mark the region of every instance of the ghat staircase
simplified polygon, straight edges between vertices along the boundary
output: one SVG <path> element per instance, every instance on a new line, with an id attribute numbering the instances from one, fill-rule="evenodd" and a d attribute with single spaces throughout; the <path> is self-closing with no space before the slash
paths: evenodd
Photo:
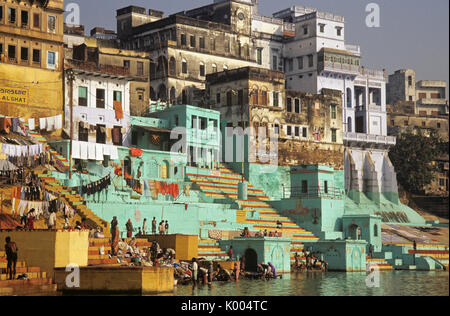
<path id="1" fill-rule="evenodd" d="M 22 260 L 17 260 L 16 271 L 16 279 L 19 275 L 26 274 L 29 280 L 7 280 L 10 276 L 6 274 L 7 270 L 7 263 L 5 251 L 0 251 L 0 295 L 30 295 L 45 292 L 52 292 L 56 291 L 56 285 L 52 284 L 52 279 L 47 276 L 46 272 L 41 271 L 40 267 L 34 267 L 28 266 L 26 262 Z"/>
<path id="2" fill-rule="evenodd" d="M 302 252 L 304 243 L 319 240 L 312 233 L 300 227 L 288 218 L 280 215 L 278 211 L 267 202 L 271 199 L 265 194 L 263 190 L 257 189 L 251 184 L 249 184 L 248 195 L 248 199 L 244 200 L 238 199 L 238 184 L 242 179 L 242 175 L 223 166 L 216 172 L 187 173 L 186 176 L 194 185 L 194 189 L 197 188 L 204 193 L 205 196 L 218 200 L 225 200 L 238 206 L 238 210 L 236 210 L 236 222 L 244 227 L 248 226 L 250 230 L 282 233 L 282 236 L 291 237 L 291 260 L 293 263 L 295 254 Z M 199 239 L 199 257 L 209 257 L 212 259 L 219 259 L 228 257 L 219 247 L 216 241 L 208 239 Z M 282 228 L 277 228 L 277 221 L 282 222 Z"/>
<path id="3" fill-rule="evenodd" d="M 58 197 L 69 206 L 74 209 L 75 213 L 81 217 L 86 219 L 88 225 L 96 227 L 100 227 L 103 232 L 105 236 L 110 236 L 110 230 L 109 228 L 110 224 L 106 221 L 95 215 L 93 211 L 86 207 L 86 203 L 82 196 L 77 192 L 66 186 L 60 183 L 61 182 L 52 176 L 50 171 L 37 171 L 36 174 L 44 184 L 44 188 L 49 192 Z"/>
<path id="4" fill-rule="evenodd" d="M 118 266 L 130 263 L 131 260 L 128 258 L 123 258 L 119 261 L 117 257 L 111 258 L 111 238 L 90 238 L 89 240 L 88 265 L 91 266 L 105 265 L 110 266 Z M 152 243 L 145 238 L 136 238 L 136 246 L 141 250 L 151 247 Z M 132 240 L 128 238 L 124 240 L 128 243 Z"/>
<path id="5" fill-rule="evenodd" d="M 378 271 L 390 271 L 394 270 L 394 269 L 390 263 L 384 258 L 371 258 L 368 256 L 367 255 L 366 260 L 367 270 L 370 271 L 375 265 L 378 269 Z"/>

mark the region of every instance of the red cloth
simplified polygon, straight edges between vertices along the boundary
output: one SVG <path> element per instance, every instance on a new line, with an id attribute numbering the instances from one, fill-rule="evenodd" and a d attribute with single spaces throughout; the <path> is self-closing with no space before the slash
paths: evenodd
<path id="1" fill-rule="evenodd" d="M 122 174 L 122 168 L 120 167 L 116 167 L 114 173 L 118 176 L 122 176 L 123 172 Z"/>
<path id="2" fill-rule="evenodd" d="M 187 212 L 188 208 L 188 204 L 185 204 L 185 209 Z"/>
<path id="3" fill-rule="evenodd" d="M 142 149 L 134 148 L 130 148 L 130 153 L 132 157 L 138 157 L 142 156 L 143 151 Z"/>

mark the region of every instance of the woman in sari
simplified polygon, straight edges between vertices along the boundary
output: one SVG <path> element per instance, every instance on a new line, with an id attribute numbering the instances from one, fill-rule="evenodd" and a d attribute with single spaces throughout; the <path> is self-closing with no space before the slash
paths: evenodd
<path id="1" fill-rule="evenodd" d="M 118 222 L 116 216 L 114 216 L 112 221 L 111 222 L 111 240 L 112 238 L 111 245 L 111 250 L 113 256 L 117 255 L 119 247 L 119 235 L 120 235 L 119 231 Z"/>

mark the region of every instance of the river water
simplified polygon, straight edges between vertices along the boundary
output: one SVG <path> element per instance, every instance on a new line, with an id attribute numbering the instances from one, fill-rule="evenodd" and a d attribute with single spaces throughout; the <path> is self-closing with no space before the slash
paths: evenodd
<path id="1" fill-rule="evenodd" d="M 349 273 L 331 272 L 325 273 L 307 272 L 288 275 L 281 279 L 267 281 L 261 280 L 239 280 L 239 282 L 214 282 L 211 287 L 204 285 L 200 285 L 194 288 L 190 285 L 178 286 L 175 290 L 174 295 L 179 296 L 449 296 L 449 272 L 443 272 L 394 271 L 392 271 L 394 272 L 381 272 L 372 278 L 365 273 Z M 368 287 L 366 283 L 367 278 L 369 285 L 380 285 L 373 287 Z"/>

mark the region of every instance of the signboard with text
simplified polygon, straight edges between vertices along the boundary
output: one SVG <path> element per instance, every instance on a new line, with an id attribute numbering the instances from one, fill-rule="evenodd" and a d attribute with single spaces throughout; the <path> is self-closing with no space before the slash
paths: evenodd
<path id="1" fill-rule="evenodd" d="M 27 105 L 28 103 L 28 90 L 26 89 L 15 88 L 5 87 L 0 86 L 0 102 L 12 103 L 16 104 Z"/>

